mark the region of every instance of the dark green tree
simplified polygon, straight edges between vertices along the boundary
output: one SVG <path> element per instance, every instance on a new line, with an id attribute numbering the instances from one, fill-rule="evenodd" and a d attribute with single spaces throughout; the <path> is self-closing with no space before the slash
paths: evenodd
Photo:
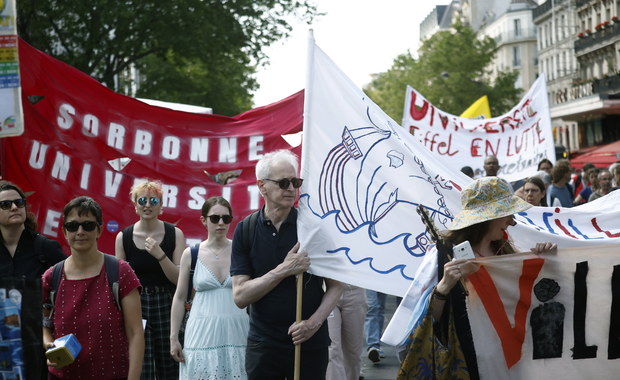
<path id="1" fill-rule="evenodd" d="M 288 21 L 292 16 L 309 22 L 317 14 L 316 7 L 311 0 L 179 0 L 169 1 L 147 0 L 126 0 L 121 2 L 105 0 L 85 1 L 70 0 L 60 1 L 22 0 L 18 7 L 18 33 L 28 43 L 92 76 L 115 91 L 124 92 L 126 88 L 122 74 L 132 67 L 137 67 L 145 78 L 139 96 L 212 107 L 216 113 L 234 114 L 247 110 L 251 105 L 251 95 L 257 86 L 253 76 L 256 66 L 267 62 L 262 48 L 287 36 L 291 28 Z"/>
<path id="2" fill-rule="evenodd" d="M 419 51 L 419 59 L 414 58 L 410 52 L 398 56 L 389 70 L 377 75 L 365 89 L 366 94 L 396 121 L 401 121 L 404 107 L 404 99 L 407 85 L 412 86 L 438 108 L 452 114 L 459 115 L 481 96 L 487 95 L 490 103 L 492 115 L 499 115 L 506 112 L 518 102 L 521 91 L 514 86 L 518 73 L 514 71 L 499 73 L 491 84 L 489 67 L 497 51 L 497 45 L 491 37 L 479 39 L 471 28 L 459 22 L 453 25 L 453 30 L 439 31 L 423 43 Z"/>

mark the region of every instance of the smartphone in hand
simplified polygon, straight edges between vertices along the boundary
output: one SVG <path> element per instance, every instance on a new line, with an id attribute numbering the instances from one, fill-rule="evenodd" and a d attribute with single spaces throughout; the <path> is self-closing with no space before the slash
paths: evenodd
<path id="1" fill-rule="evenodd" d="M 468 240 L 453 247 L 454 258 L 457 259 L 474 259 L 475 257 L 473 250 Z"/>

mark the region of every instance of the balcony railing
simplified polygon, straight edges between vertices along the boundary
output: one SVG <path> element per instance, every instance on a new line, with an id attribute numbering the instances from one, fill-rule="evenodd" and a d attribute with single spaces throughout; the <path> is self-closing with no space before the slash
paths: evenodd
<path id="1" fill-rule="evenodd" d="M 547 0 L 547 1 L 537 7 L 533 9 L 533 18 L 534 20 L 548 12 L 552 11 L 552 5 L 556 7 L 557 7 L 561 4 L 567 0 Z"/>
<path id="2" fill-rule="evenodd" d="M 552 105 L 558 105 L 575 100 L 597 94 L 603 99 L 606 99 L 613 95 L 620 93 L 620 75 L 616 74 L 605 78 L 592 80 L 585 80 L 575 79 L 572 85 L 553 91 L 550 99 Z"/>
<path id="3" fill-rule="evenodd" d="M 620 93 L 620 75 L 615 74 L 606 78 L 598 79 L 593 81 L 592 88 L 595 93 L 605 94 L 607 95 Z"/>
<path id="4" fill-rule="evenodd" d="M 503 43 L 507 43 L 524 40 L 529 39 L 536 39 L 536 33 L 537 33 L 535 28 L 528 28 L 520 30 L 518 34 L 514 31 L 506 32 L 501 33 L 495 37 L 495 41 L 499 44 Z"/>
<path id="5" fill-rule="evenodd" d="M 605 42 L 616 36 L 620 36 L 620 23 L 615 22 L 611 24 L 605 28 L 599 31 L 596 31 L 587 36 L 579 38 L 576 40 L 574 45 L 575 53 L 578 53 L 583 50 Z"/>
<path id="6" fill-rule="evenodd" d="M 551 105 L 558 105 L 575 100 L 582 98 L 591 96 L 594 94 L 592 81 L 586 81 L 588 82 L 574 83 L 567 87 L 554 91 L 551 95 Z"/>
<path id="7" fill-rule="evenodd" d="M 576 7 L 578 8 L 588 4 L 589 3 L 595 1 L 593 0 L 576 0 Z"/>

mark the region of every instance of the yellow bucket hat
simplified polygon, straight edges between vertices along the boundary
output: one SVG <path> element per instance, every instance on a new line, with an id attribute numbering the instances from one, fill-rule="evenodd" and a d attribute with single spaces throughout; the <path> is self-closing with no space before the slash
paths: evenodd
<path id="1" fill-rule="evenodd" d="M 449 227 L 449 230 L 458 230 L 478 223 L 511 215 L 528 209 L 533 206 L 514 194 L 511 185 L 506 181 L 498 177 L 484 177 L 472 182 L 462 190 L 461 195 L 462 210 L 456 216 Z"/>

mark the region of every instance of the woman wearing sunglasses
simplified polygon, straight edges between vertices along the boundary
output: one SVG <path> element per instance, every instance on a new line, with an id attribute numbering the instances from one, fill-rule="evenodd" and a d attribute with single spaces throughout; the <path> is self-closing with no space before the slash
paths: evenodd
<path id="1" fill-rule="evenodd" d="M 37 226 L 35 216 L 27 211 L 26 194 L 15 184 L 5 180 L 0 180 L 0 243 L 0 277 L 4 278 L 11 277 L 23 277 L 31 279 L 40 278 L 43 273 L 50 267 L 66 258 L 58 242 L 47 238 L 36 232 Z"/>
<path id="2" fill-rule="evenodd" d="M 144 361 L 141 378 L 145 380 L 177 378 L 178 374 L 178 364 L 171 358 L 169 342 L 170 330 L 170 310 L 179 272 L 178 267 L 185 244 L 184 235 L 180 229 L 169 223 L 160 220 L 159 216 L 162 212 L 162 186 L 160 182 L 144 181 L 133 186 L 129 196 L 140 219 L 134 224 L 122 230 L 116 237 L 116 256 L 127 261 L 135 271 L 143 287 L 141 295 L 142 315 L 146 321 L 145 334 L 145 348 Z"/>
<path id="3" fill-rule="evenodd" d="M 187 297 L 188 285 L 191 263 L 191 251 L 189 247 L 184 251 L 181 261 L 179 281 L 174 297 L 171 316 L 171 333 L 170 340 L 172 357 L 180 363 L 179 379 L 246 379 L 245 364 L 245 354 L 249 324 L 249 317 L 244 309 L 240 309 L 234 304 L 232 294 L 232 279 L 230 275 L 231 252 L 232 242 L 227 236 L 232 218 L 232 209 L 229 202 L 221 197 L 210 197 L 203 205 L 200 220 L 208 232 L 208 238 L 200 243 L 193 279 L 195 293 L 185 331 L 184 347 L 179 343 L 178 334 L 184 314 L 184 304 Z"/>
<path id="4" fill-rule="evenodd" d="M 6 279 L 13 278 L 40 279 L 44 272 L 50 267 L 66 258 L 59 243 L 36 232 L 37 224 L 34 215 L 27 211 L 26 194 L 15 184 L 5 180 L 0 180 L 0 278 Z M 26 378 L 40 378 L 40 374 L 47 373 L 47 368 L 42 351 L 36 350 L 36 347 L 24 347 L 24 354 Z M 41 322 L 34 320 L 37 316 L 23 313 L 21 322 L 27 325 Z M 41 339 L 40 335 L 33 339 Z"/>
<path id="5" fill-rule="evenodd" d="M 83 348 L 73 363 L 59 368 L 56 362 L 50 362 L 48 379 L 118 379 L 139 380 L 142 366 L 144 346 L 144 335 L 141 320 L 139 288 L 140 284 L 134 272 L 126 262 L 118 260 L 118 291 L 121 307 L 117 305 L 109 284 L 105 264 L 104 253 L 98 250 L 97 242 L 103 231 L 101 207 L 91 198 L 82 195 L 70 201 L 64 208 L 63 233 L 71 250 L 71 256 L 65 260 L 62 273 L 54 301 L 52 315 L 44 322 L 43 333 L 44 348 L 54 347 L 53 341 L 68 334 L 74 334 Z M 50 268 L 44 273 L 42 290 L 44 303 L 51 306 L 50 294 L 53 287 L 52 282 L 54 269 Z M 51 307 L 45 308 L 49 313 Z"/>

